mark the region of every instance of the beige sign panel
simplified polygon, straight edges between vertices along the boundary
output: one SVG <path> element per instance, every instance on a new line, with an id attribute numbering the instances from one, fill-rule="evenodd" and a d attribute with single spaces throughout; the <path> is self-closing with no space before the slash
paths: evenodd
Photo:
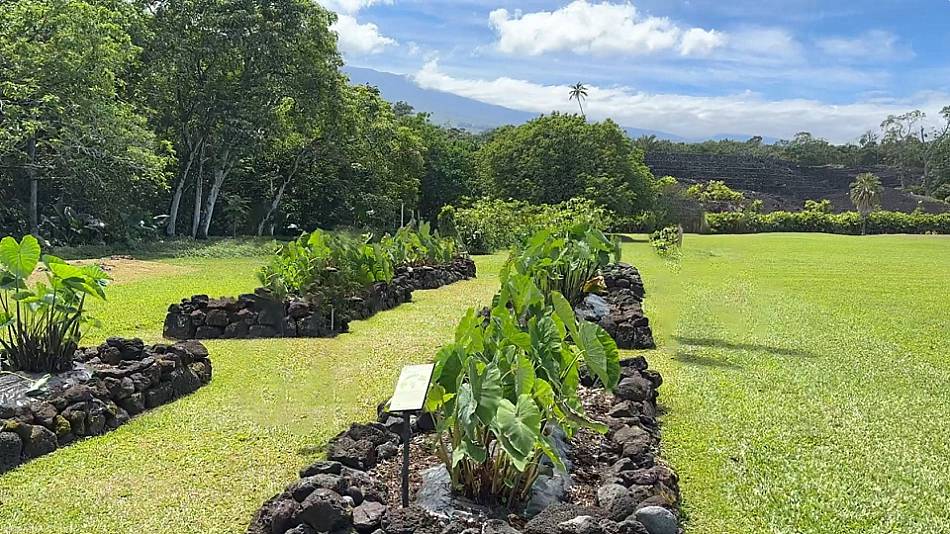
<path id="1" fill-rule="evenodd" d="M 389 412 L 412 411 L 421 410 L 424 406 L 427 393 L 435 364 L 407 365 L 402 370 L 393 396 L 390 402 Z"/>

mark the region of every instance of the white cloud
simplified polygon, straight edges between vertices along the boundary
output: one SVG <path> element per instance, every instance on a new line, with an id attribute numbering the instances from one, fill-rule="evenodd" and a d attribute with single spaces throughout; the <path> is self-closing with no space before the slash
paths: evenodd
<path id="1" fill-rule="evenodd" d="M 336 31 L 339 37 L 338 45 L 341 51 L 345 54 L 365 55 L 379 53 L 389 46 L 393 46 L 398 44 L 395 40 L 381 34 L 377 25 L 372 23 L 359 23 L 353 15 L 340 14 L 337 21 L 330 29 Z"/>
<path id="2" fill-rule="evenodd" d="M 919 108 L 933 114 L 950 95 L 934 93 L 916 95 L 914 99 L 905 101 L 874 99 L 838 105 L 807 99 L 767 99 L 756 93 L 748 92 L 717 96 L 700 96 L 676 94 L 651 94 L 624 87 L 602 87 L 590 86 L 586 112 L 590 118 L 600 120 L 608 117 L 623 125 L 665 131 L 691 138 L 733 133 L 789 138 L 799 131 L 808 131 L 836 142 L 852 141 L 868 129 L 876 127 L 888 115 Z M 530 112 L 545 113 L 553 111 L 574 112 L 575 103 L 568 101 L 568 86 L 536 84 L 532 82 L 504 77 L 489 80 L 457 78 L 443 73 L 437 62 L 431 61 L 415 74 L 414 79 L 421 87 L 449 92 L 484 102 Z"/>
<path id="3" fill-rule="evenodd" d="M 378 4 L 392 4 L 394 0 L 317 0 L 317 2 L 329 10 L 345 14 L 353 14 L 365 8 Z"/>
<path id="4" fill-rule="evenodd" d="M 716 49 L 723 46 L 727 42 L 727 38 L 723 33 L 713 30 L 706 30 L 699 28 L 691 28 L 684 33 L 680 42 L 679 49 L 681 55 L 687 56 L 698 55 L 705 56 L 710 54 Z"/>
<path id="5" fill-rule="evenodd" d="M 866 62 L 887 61 L 894 61 L 914 58 L 915 54 L 911 47 L 901 42 L 898 36 L 890 32 L 879 30 L 872 30 L 855 37 L 834 37 L 817 40 L 816 45 L 827 54 L 846 60 Z"/>
<path id="6" fill-rule="evenodd" d="M 586 0 L 576 0 L 556 11 L 542 11 L 525 14 L 519 12 L 511 13 L 505 9 L 496 9 L 489 14 L 489 22 L 498 35 L 497 49 L 503 53 L 535 56 L 550 52 L 569 51 L 576 53 L 641 55 L 666 51 L 676 51 L 684 55 L 705 55 L 725 44 L 725 35 L 719 32 L 695 28 L 683 29 L 668 18 L 641 16 L 632 3 L 591 3 Z"/>

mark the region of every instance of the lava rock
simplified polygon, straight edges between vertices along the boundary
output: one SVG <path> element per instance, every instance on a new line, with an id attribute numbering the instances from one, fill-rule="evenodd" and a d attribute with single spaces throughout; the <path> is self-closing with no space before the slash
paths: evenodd
<path id="1" fill-rule="evenodd" d="M 304 478 L 320 474 L 341 475 L 343 467 L 341 463 L 333 461 L 319 461 L 300 471 L 301 478 Z"/>
<path id="2" fill-rule="evenodd" d="M 493 519 L 483 523 L 482 534 L 521 534 L 519 531 L 506 522 L 498 519 Z"/>
<path id="3" fill-rule="evenodd" d="M 558 533 L 563 534 L 603 534 L 603 529 L 597 520 L 590 516 L 579 516 L 570 520 L 563 522 L 558 525 Z"/>
<path id="4" fill-rule="evenodd" d="M 637 505 L 640 501 L 635 499 L 627 488 L 618 484 L 607 484 L 598 488 L 597 493 L 597 502 L 599 506 L 605 510 L 606 517 L 615 521 L 622 521 L 636 511 Z"/>
<path id="5" fill-rule="evenodd" d="M 677 534 L 678 530 L 678 523 L 675 516 L 666 508 L 659 506 L 647 506 L 636 511 L 635 517 L 637 521 L 643 524 L 649 534 Z"/>
<path id="6" fill-rule="evenodd" d="M 411 506 L 407 508 L 391 507 L 387 511 L 386 515 L 383 520 L 383 529 L 386 534 L 441 534 L 442 526 L 438 520 L 420 508 L 415 506 Z"/>
<path id="7" fill-rule="evenodd" d="M 23 447 L 23 441 L 18 435 L 12 432 L 0 432 L 0 473 L 7 471 L 19 465 L 21 460 L 21 456 Z"/>
<path id="8" fill-rule="evenodd" d="M 640 402 L 653 399 L 653 391 L 652 384 L 647 380 L 640 376 L 631 376 L 620 381 L 616 388 L 615 395 L 621 399 L 636 402 Z"/>
<path id="9" fill-rule="evenodd" d="M 34 425 L 29 427 L 29 437 L 23 440 L 23 456 L 28 459 L 35 458 L 48 454 L 56 450 L 58 446 L 57 438 L 56 434 L 44 427 L 38 425 Z"/>
<path id="10" fill-rule="evenodd" d="M 530 520 L 527 523 L 522 530 L 526 534 L 552 534 L 558 532 L 559 525 L 564 522 L 580 516 L 590 516 L 596 518 L 603 518 L 605 512 L 601 509 L 592 507 L 584 507 L 573 504 L 569 504 L 563 503 L 550 506 Z"/>
<path id="11" fill-rule="evenodd" d="M 342 496 L 335 492 L 324 488 L 318 488 L 311 493 L 300 505 L 299 519 L 319 532 L 330 532 L 348 525 L 351 519 L 351 512 L 344 502 Z"/>
<path id="12" fill-rule="evenodd" d="M 371 501 L 367 501 L 354 508 L 353 513 L 353 526 L 358 532 L 365 533 L 370 533 L 380 527 L 382 520 L 386 513 L 387 507 L 383 504 Z"/>

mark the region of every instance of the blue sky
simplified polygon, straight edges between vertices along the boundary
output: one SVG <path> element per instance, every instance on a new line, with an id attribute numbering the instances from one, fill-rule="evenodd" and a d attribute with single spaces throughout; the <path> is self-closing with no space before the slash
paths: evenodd
<path id="1" fill-rule="evenodd" d="M 379 0 L 317 0 L 341 15 L 336 27 L 347 64 L 410 76 L 418 85 L 534 113 L 576 109 L 576 104 L 567 100 L 566 86 L 581 81 L 590 86 L 587 115 L 598 120 L 609 116 L 623 125 L 666 131 L 690 137 L 735 133 L 788 137 L 803 129 L 838 142 L 853 140 L 891 114 L 920 108 L 936 119 L 938 109 L 950 104 L 950 0 L 888 0 L 860 2 L 801 0 L 637 0 L 633 1 Z"/>

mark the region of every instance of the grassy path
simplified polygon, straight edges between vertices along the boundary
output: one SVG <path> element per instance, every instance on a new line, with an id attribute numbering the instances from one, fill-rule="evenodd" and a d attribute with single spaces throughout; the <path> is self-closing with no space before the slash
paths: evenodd
<path id="1" fill-rule="evenodd" d="M 451 337 L 458 319 L 468 307 L 486 303 L 497 289 L 497 272 L 501 256 L 478 258 L 479 278 L 431 291 L 416 292 L 414 301 L 352 325 L 352 332 L 334 339 L 227 341 L 207 342 L 215 368 L 213 383 L 192 395 L 138 417 L 114 432 L 67 447 L 0 477 L 0 533 L 7 534 L 242 533 L 259 505 L 295 478 L 297 470 L 320 455 L 320 446 L 353 420 L 367 420 L 375 416 L 375 404 L 390 393 L 400 367 L 407 363 L 429 361 L 437 348 Z M 158 342 L 165 308 L 176 299 L 193 293 L 234 294 L 254 288 L 253 269 L 262 262 L 257 259 L 175 260 L 190 276 L 166 275 L 112 287 L 109 308 L 99 312 L 111 335 L 135 335 Z"/>
<path id="2" fill-rule="evenodd" d="M 672 272 L 643 243 L 625 244 L 625 259 L 641 267 L 648 289 L 647 307 L 660 348 L 647 356 L 664 375 L 664 453 L 681 475 L 689 534 L 808 533 L 950 533 L 950 238 L 925 236 L 856 237 L 791 234 L 743 236 L 687 236 L 686 257 L 679 272 Z M 425 361 L 450 335 L 463 309 L 486 302 L 496 289 L 500 256 L 478 258 L 480 279 L 418 294 L 417 301 L 353 325 L 353 333 L 331 340 L 217 341 L 209 344 L 216 371 L 212 384 L 193 395 L 142 416 L 113 433 L 71 446 L 0 477 L 0 533 L 191 534 L 241 533 L 258 505 L 293 479 L 298 468 L 321 454 L 318 447 L 352 420 L 368 419 L 404 363 Z M 236 260 L 180 260 L 173 263 L 191 274 L 163 274 L 112 288 L 112 307 L 101 314 L 111 332 L 157 340 L 166 304 L 190 293 L 231 294 L 252 288 L 256 258 Z"/>

